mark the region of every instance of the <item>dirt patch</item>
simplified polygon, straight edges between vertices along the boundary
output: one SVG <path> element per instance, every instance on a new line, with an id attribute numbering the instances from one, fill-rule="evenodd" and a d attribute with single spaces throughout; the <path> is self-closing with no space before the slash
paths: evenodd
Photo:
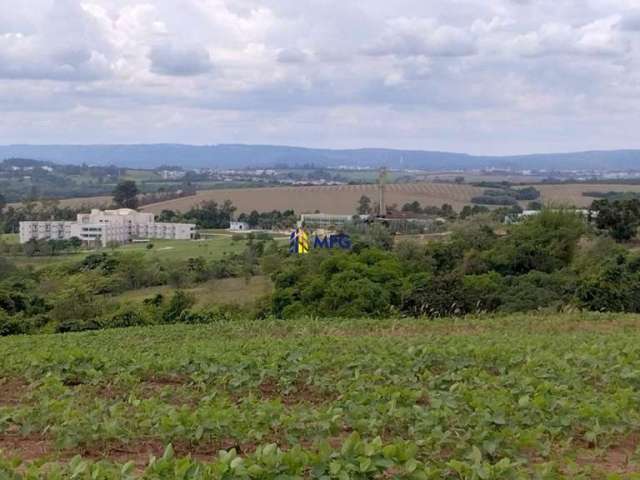
<path id="1" fill-rule="evenodd" d="M 161 458 L 164 453 L 167 444 L 157 439 L 142 439 L 129 442 L 101 442 L 72 449 L 60 450 L 56 448 L 52 440 L 42 435 L 32 435 L 24 436 L 17 434 L 0 435 L 0 458 L 11 459 L 16 458 L 26 462 L 38 460 L 49 460 L 67 461 L 77 455 L 90 460 L 108 460 L 115 463 L 125 463 L 132 461 L 138 469 L 146 467 L 151 457 Z M 184 441 L 173 442 L 174 455 L 179 458 L 188 456 L 199 461 L 208 462 L 214 460 L 220 450 L 227 450 L 234 449 L 240 454 L 247 454 L 255 452 L 257 445 L 253 443 L 240 443 L 232 439 L 221 439 L 223 440 L 194 444 Z"/>
<path id="2" fill-rule="evenodd" d="M 0 378 L 0 406 L 14 406 L 25 402 L 25 398 L 28 394 L 30 389 L 28 384 L 25 380 L 16 378 Z"/>
<path id="3" fill-rule="evenodd" d="M 591 467 L 594 471 L 610 474 L 619 474 L 624 475 L 634 473 L 640 473 L 640 464 L 636 463 L 634 458 L 636 450 L 640 444 L 640 434 L 633 434 L 620 439 L 604 450 L 581 450 L 576 457 L 576 463 L 582 467 Z"/>
<path id="4" fill-rule="evenodd" d="M 111 442 L 86 446 L 77 451 L 68 453 L 79 454 L 84 458 L 95 460 L 107 460 L 117 463 L 133 462 L 138 469 L 146 467 L 151 457 L 162 458 L 168 444 L 156 439 L 140 439 L 129 443 Z M 235 449 L 238 454 L 249 454 L 255 452 L 257 445 L 252 443 L 245 443 L 241 444 L 231 439 L 221 439 L 223 440 L 194 444 L 183 441 L 177 441 L 172 443 L 174 454 L 177 458 L 189 457 L 202 462 L 212 462 L 217 456 L 219 451 Z"/>
<path id="5" fill-rule="evenodd" d="M 284 405 L 309 404 L 318 405 L 334 400 L 337 396 L 329 392 L 324 392 L 302 379 L 296 380 L 292 386 L 288 388 L 284 388 L 274 378 L 266 378 L 258 387 L 261 399 L 266 400 L 274 400 L 279 399 Z"/>
<path id="6" fill-rule="evenodd" d="M 137 384 L 130 386 L 121 385 L 109 383 L 100 384 L 96 386 L 87 387 L 82 385 L 77 386 L 81 392 L 87 393 L 108 400 L 125 400 L 132 394 L 141 399 L 161 398 L 172 404 L 180 405 L 185 404 L 193 404 L 196 400 L 196 392 L 184 387 L 190 381 L 188 377 L 175 375 L 168 375 L 166 376 L 155 376 L 141 381 Z"/>
<path id="7" fill-rule="evenodd" d="M 186 384 L 190 382 L 190 378 L 188 376 L 180 374 L 167 374 L 165 375 L 155 375 L 144 379 L 141 383 L 148 385 L 152 385 L 158 387 L 158 388 L 168 386 L 182 385 Z"/>
<path id="8" fill-rule="evenodd" d="M 55 450 L 51 441 L 40 435 L 21 436 L 17 435 L 5 434 L 7 435 L 0 435 L 0 456 L 3 458 L 18 458 L 24 461 L 40 459 L 50 456 Z"/>

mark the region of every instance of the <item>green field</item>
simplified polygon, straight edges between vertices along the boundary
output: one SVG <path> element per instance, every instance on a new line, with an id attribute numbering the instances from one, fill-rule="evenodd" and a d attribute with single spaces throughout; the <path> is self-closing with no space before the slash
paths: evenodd
<path id="1" fill-rule="evenodd" d="M 19 242 L 19 235 L 17 234 L 0 234 L 0 242 L 3 242 L 7 244 L 15 244 Z"/>
<path id="2" fill-rule="evenodd" d="M 214 279 L 190 288 L 182 289 L 195 297 L 195 307 L 209 307 L 215 305 L 241 305 L 248 304 L 272 292 L 272 284 L 266 276 L 255 276 L 248 279 L 238 278 Z M 169 297 L 176 290 L 172 287 L 166 285 L 164 286 L 152 287 L 129 291 L 114 298 L 121 301 L 140 302 L 146 299 L 159 294 Z"/>
<path id="3" fill-rule="evenodd" d="M 121 179 L 132 180 L 138 182 L 156 181 L 163 179 L 160 175 L 154 171 L 150 170 L 145 170 L 127 169 L 122 176 Z"/>
<path id="4" fill-rule="evenodd" d="M 176 325 L 59 335 L 8 337 L 0 341 L 0 478 L 151 479 L 278 479 L 311 478 L 342 479 L 407 478 L 417 479 L 638 478 L 637 449 L 640 439 L 640 316 L 567 314 L 554 316 L 526 316 L 453 320 L 322 320 L 230 322 L 201 326 Z"/>
<path id="5" fill-rule="evenodd" d="M 19 266 L 41 266 L 57 264 L 70 261 L 78 261 L 90 254 L 100 251 L 109 252 L 142 252 L 148 259 L 185 260 L 189 258 L 202 257 L 208 260 L 218 259 L 227 254 L 241 253 L 247 244 L 245 240 L 234 241 L 230 235 L 218 235 L 202 240 L 152 240 L 153 248 L 147 248 L 148 243 L 134 243 L 112 248 L 108 247 L 94 250 L 84 250 L 77 253 L 65 254 L 54 256 L 8 256 L 7 258 Z"/>

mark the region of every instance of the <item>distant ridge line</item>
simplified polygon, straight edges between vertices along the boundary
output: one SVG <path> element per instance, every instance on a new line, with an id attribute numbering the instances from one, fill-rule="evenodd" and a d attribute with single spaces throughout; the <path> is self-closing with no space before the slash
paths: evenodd
<path id="1" fill-rule="evenodd" d="M 25 158 L 69 164 L 114 165 L 133 168 L 154 168 L 164 164 L 177 164 L 189 168 L 229 168 L 264 167 L 282 165 L 294 166 L 312 165 L 319 167 L 351 166 L 356 167 L 381 167 L 434 170 L 463 170 L 484 168 L 554 170 L 640 170 L 640 149 L 606 150 L 591 150 L 579 152 L 549 153 L 497 156 L 423 150 L 376 148 L 330 149 L 270 145 L 225 144 L 197 145 L 166 143 L 153 144 L 41 145 L 18 144 L 0 146 L 0 160 L 11 158 Z"/>

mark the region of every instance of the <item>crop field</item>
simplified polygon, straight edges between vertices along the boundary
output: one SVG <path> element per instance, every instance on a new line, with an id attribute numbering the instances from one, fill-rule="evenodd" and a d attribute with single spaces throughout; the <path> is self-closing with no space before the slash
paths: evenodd
<path id="1" fill-rule="evenodd" d="M 299 213 L 319 211 L 352 215 L 360 195 L 368 195 L 374 202 L 377 197 L 377 186 L 370 185 L 356 185 L 305 187 L 287 187 L 227 189 L 200 191 L 197 195 L 144 206 L 143 210 L 158 214 L 164 209 L 184 211 L 207 200 L 214 200 L 221 204 L 224 200 L 230 199 L 240 212 L 281 210 L 292 208 Z M 418 201 L 425 206 L 440 206 L 446 202 L 458 210 L 471 203 L 471 199 L 475 196 L 481 195 L 484 189 L 466 185 L 423 182 L 410 184 L 389 184 L 386 188 L 387 204 L 396 204 L 400 206 L 408 202 Z M 569 184 L 565 185 L 534 185 L 542 194 L 541 202 L 555 205 L 585 207 L 591 205 L 593 198 L 583 196 L 581 192 L 598 191 L 602 192 L 615 191 L 626 192 L 631 191 L 640 192 L 640 185 L 610 185 Z M 527 201 L 521 204 L 526 207 Z"/>
<path id="2" fill-rule="evenodd" d="M 78 208 L 82 207 L 91 208 L 105 208 L 112 204 L 112 195 L 107 195 L 105 196 L 84 197 L 64 199 L 59 200 L 59 205 L 62 207 L 67 207 Z"/>
<path id="3" fill-rule="evenodd" d="M 377 187 L 373 184 L 360 185 L 280 187 L 258 188 L 219 188 L 211 190 L 199 190 L 197 195 L 155 203 L 143 207 L 140 209 L 158 214 L 164 209 L 184 211 L 205 201 L 214 200 L 221 203 L 228 199 L 237 207 L 239 213 L 247 213 L 253 210 L 264 211 L 294 209 L 298 214 L 319 211 L 342 214 L 353 214 L 360 195 L 367 195 L 374 201 L 377 197 Z M 484 189 L 468 185 L 447 184 L 427 182 L 404 184 L 387 184 L 387 203 L 400 205 L 418 200 L 424 206 L 439 206 L 447 202 L 458 210 L 471 203 L 471 199 L 475 196 L 481 195 Z M 583 196 L 582 192 L 640 192 L 640 185 L 604 184 L 578 184 L 544 185 L 535 184 L 536 188 L 541 191 L 543 202 L 551 205 L 585 207 L 591 205 L 593 198 Z M 60 199 L 60 206 L 95 208 L 105 208 L 113 202 L 111 196 Z M 491 180 L 496 181 L 501 179 L 468 176 L 467 181 Z M 527 202 L 520 202 L 525 207 Z"/>
<path id="4" fill-rule="evenodd" d="M 536 187 L 541 193 L 543 200 L 547 203 L 558 205 L 574 205 L 577 207 L 589 207 L 595 199 L 591 197 L 584 196 L 582 192 L 633 192 L 640 193 L 640 185 L 626 185 L 614 184 L 610 185 L 604 184 L 568 184 L 566 185 L 536 185 Z"/>
<path id="5" fill-rule="evenodd" d="M 285 479 L 302 478 L 345 479 L 402 478 L 413 479 L 638 478 L 637 450 L 640 443 L 640 316 L 567 314 L 450 320 L 322 320 L 230 322 L 204 326 L 169 326 L 57 335 L 5 337 L 0 342 L 0 478 L 153 479 Z"/>
<path id="6" fill-rule="evenodd" d="M 358 200 L 364 194 L 375 200 L 377 196 L 377 185 L 368 185 L 354 185 L 306 187 L 284 187 L 241 189 L 226 189 L 206 191 L 200 191 L 197 195 L 144 206 L 143 210 L 158 214 L 164 209 L 184 211 L 207 200 L 214 200 L 220 203 L 229 198 L 240 212 L 281 210 L 293 209 L 298 213 L 320 211 L 343 214 L 353 214 Z M 444 203 L 448 203 L 459 209 L 470 203 L 471 198 L 482 193 L 482 189 L 466 185 L 425 183 L 417 184 L 389 184 L 386 188 L 387 203 L 400 205 L 417 200 L 422 204 L 440 206 Z"/>

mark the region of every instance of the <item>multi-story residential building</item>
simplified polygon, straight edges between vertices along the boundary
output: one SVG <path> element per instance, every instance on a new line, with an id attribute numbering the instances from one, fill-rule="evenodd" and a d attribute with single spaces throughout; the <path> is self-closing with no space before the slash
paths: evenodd
<path id="1" fill-rule="evenodd" d="M 20 222 L 20 242 L 25 243 L 33 239 L 69 239 L 76 237 L 85 242 L 99 243 L 103 245 L 128 243 L 136 239 L 190 239 L 194 237 L 195 229 L 195 224 L 169 223 L 156 223 L 153 213 L 138 212 L 130 209 L 107 210 L 103 211 L 95 209 L 90 213 L 84 214 L 78 214 L 76 222 L 66 221 L 32 221 Z"/>

